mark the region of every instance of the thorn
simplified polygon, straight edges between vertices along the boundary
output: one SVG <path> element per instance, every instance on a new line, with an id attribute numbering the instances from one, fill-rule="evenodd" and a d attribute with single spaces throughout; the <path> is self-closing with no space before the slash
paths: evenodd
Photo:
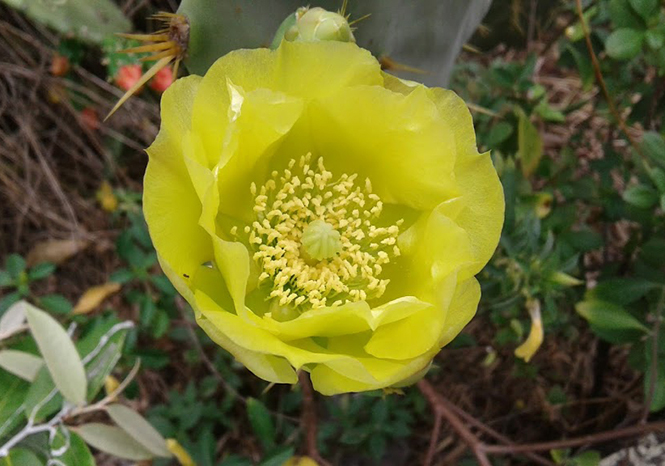
<path id="1" fill-rule="evenodd" d="M 175 46 L 175 43 L 172 41 L 168 41 L 166 42 L 162 42 L 140 46 L 122 50 L 119 52 L 124 53 L 132 53 L 151 52 L 164 50 L 169 49 Z"/>
<path id="2" fill-rule="evenodd" d="M 174 58 L 172 55 L 167 57 L 163 58 L 157 62 L 142 76 L 140 80 L 131 87 L 121 98 L 105 118 L 104 121 L 108 120 L 108 118 L 114 114 L 116 110 L 125 103 L 133 94 L 159 71 L 170 63 Z"/>
<path id="3" fill-rule="evenodd" d="M 380 56 L 379 60 L 382 69 L 387 70 L 404 71 L 419 74 L 429 74 L 429 72 L 425 70 L 400 63 L 395 61 L 387 55 L 385 55 L 381 57 Z"/>

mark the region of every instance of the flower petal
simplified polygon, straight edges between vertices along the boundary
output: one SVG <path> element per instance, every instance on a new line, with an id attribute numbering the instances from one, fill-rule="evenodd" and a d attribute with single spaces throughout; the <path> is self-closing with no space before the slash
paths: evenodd
<path id="1" fill-rule="evenodd" d="M 383 84 L 383 79 L 378 62 L 366 51 L 352 44 L 338 42 L 298 43 L 284 43 L 275 52 L 267 49 L 236 50 L 217 60 L 210 68 L 203 79 L 201 89 L 194 105 L 193 128 L 201 137 L 212 165 L 216 163 L 221 154 L 231 101 L 226 88 L 227 79 L 248 92 L 261 88 L 269 89 L 307 100 L 324 96 L 346 87 L 361 84 Z"/>
<path id="2" fill-rule="evenodd" d="M 427 210 L 458 194 L 453 171 L 456 157 L 455 138 L 448 126 L 444 124 L 436 107 L 421 86 L 407 96 L 376 86 L 357 86 L 317 101 L 309 111 L 313 141 L 318 151 L 325 159 L 326 167 L 334 173 L 358 173 L 361 179 L 367 177 L 371 180 L 374 192 L 386 203 L 404 204 L 419 210 Z"/>
<path id="3" fill-rule="evenodd" d="M 212 245 L 208 235 L 198 224 L 201 209 L 201 205 L 184 161 L 183 154 L 183 141 L 190 127 L 191 106 L 201 78 L 194 76 L 176 81 L 162 96 L 162 127 L 154 143 L 147 149 L 149 160 L 144 180 L 144 212 L 151 236 L 162 263 L 176 276 L 185 278 L 192 275 L 200 264 L 212 258 Z"/>

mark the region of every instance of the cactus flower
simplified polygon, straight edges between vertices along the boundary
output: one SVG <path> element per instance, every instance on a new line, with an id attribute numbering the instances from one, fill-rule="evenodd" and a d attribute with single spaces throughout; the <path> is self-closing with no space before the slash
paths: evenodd
<path id="1" fill-rule="evenodd" d="M 314 388 L 324 394 L 363 391 L 413 383 L 425 373 L 435 355 L 460 332 L 476 312 L 481 290 L 474 277 L 488 261 L 498 243 L 504 212 L 503 191 L 489 155 L 477 153 L 472 118 L 464 102 L 451 91 L 402 81 L 384 73 L 370 53 L 347 41 L 284 42 L 276 49 L 237 50 L 219 59 L 203 77 L 192 76 L 175 81 L 162 95 L 160 133 L 148 150 L 149 160 L 144 182 L 144 212 L 161 266 L 178 291 L 192 305 L 197 321 L 207 334 L 256 375 L 270 382 L 297 383 L 296 370 L 309 371 Z"/>

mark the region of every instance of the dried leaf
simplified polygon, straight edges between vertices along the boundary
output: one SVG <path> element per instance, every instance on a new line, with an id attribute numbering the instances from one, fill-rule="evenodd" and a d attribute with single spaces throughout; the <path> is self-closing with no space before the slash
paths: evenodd
<path id="1" fill-rule="evenodd" d="M 83 294 L 75 306 L 72 312 L 74 314 L 85 314 L 95 309 L 108 297 L 121 289 L 121 285 L 119 283 L 109 282 L 108 283 L 90 288 Z"/>
<path id="2" fill-rule="evenodd" d="M 32 266 L 39 263 L 45 262 L 49 262 L 57 265 L 62 263 L 73 256 L 82 251 L 89 245 L 88 241 L 80 239 L 67 239 L 65 240 L 48 240 L 35 244 L 28 254 L 27 259 L 28 266 Z"/>
<path id="3" fill-rule="evenodd" d="M 86 402 L 87 380 L 83 364 L 74 344 L 68 334 L 56 320 L 45 312 L 40 310 L 26 303 L 26 313 L 28 324 L 54 383 L 65 398 L 73 404 L 80 405 Z"/>

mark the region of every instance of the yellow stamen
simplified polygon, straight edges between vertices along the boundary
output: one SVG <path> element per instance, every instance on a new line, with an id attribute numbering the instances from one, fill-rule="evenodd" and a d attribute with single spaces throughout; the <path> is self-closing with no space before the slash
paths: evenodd
<path id="1" fill-rule="evenodd" d="M 383 295 L 390 280 L 379 278 L 384 266 L 400 253 L 396 243 L 402 220 L 393 225 L 378 228 L 374 223 L 381 216 L 383 205 L 378 196 L 371 193 L 371 182 L 356 183 L 357 175 L 342 174 L 338 180 L 333 180 L 333 174 L 325 168 L 322 157 L 314 161 L 310 154 L 292 161 L 281 174 L 277 171 L 259 188 L 252 183 L 249 190 L 255 198 L 254 211 L 257 219 L 244 231 L 249 234 L 247 240 L 255 252 L 252 256 L 261 269 L 259 282 L 270 287 L 269 296 L 280 306 L 311 308 L 341 305 L 348 302 L 375 299 Z"/>

